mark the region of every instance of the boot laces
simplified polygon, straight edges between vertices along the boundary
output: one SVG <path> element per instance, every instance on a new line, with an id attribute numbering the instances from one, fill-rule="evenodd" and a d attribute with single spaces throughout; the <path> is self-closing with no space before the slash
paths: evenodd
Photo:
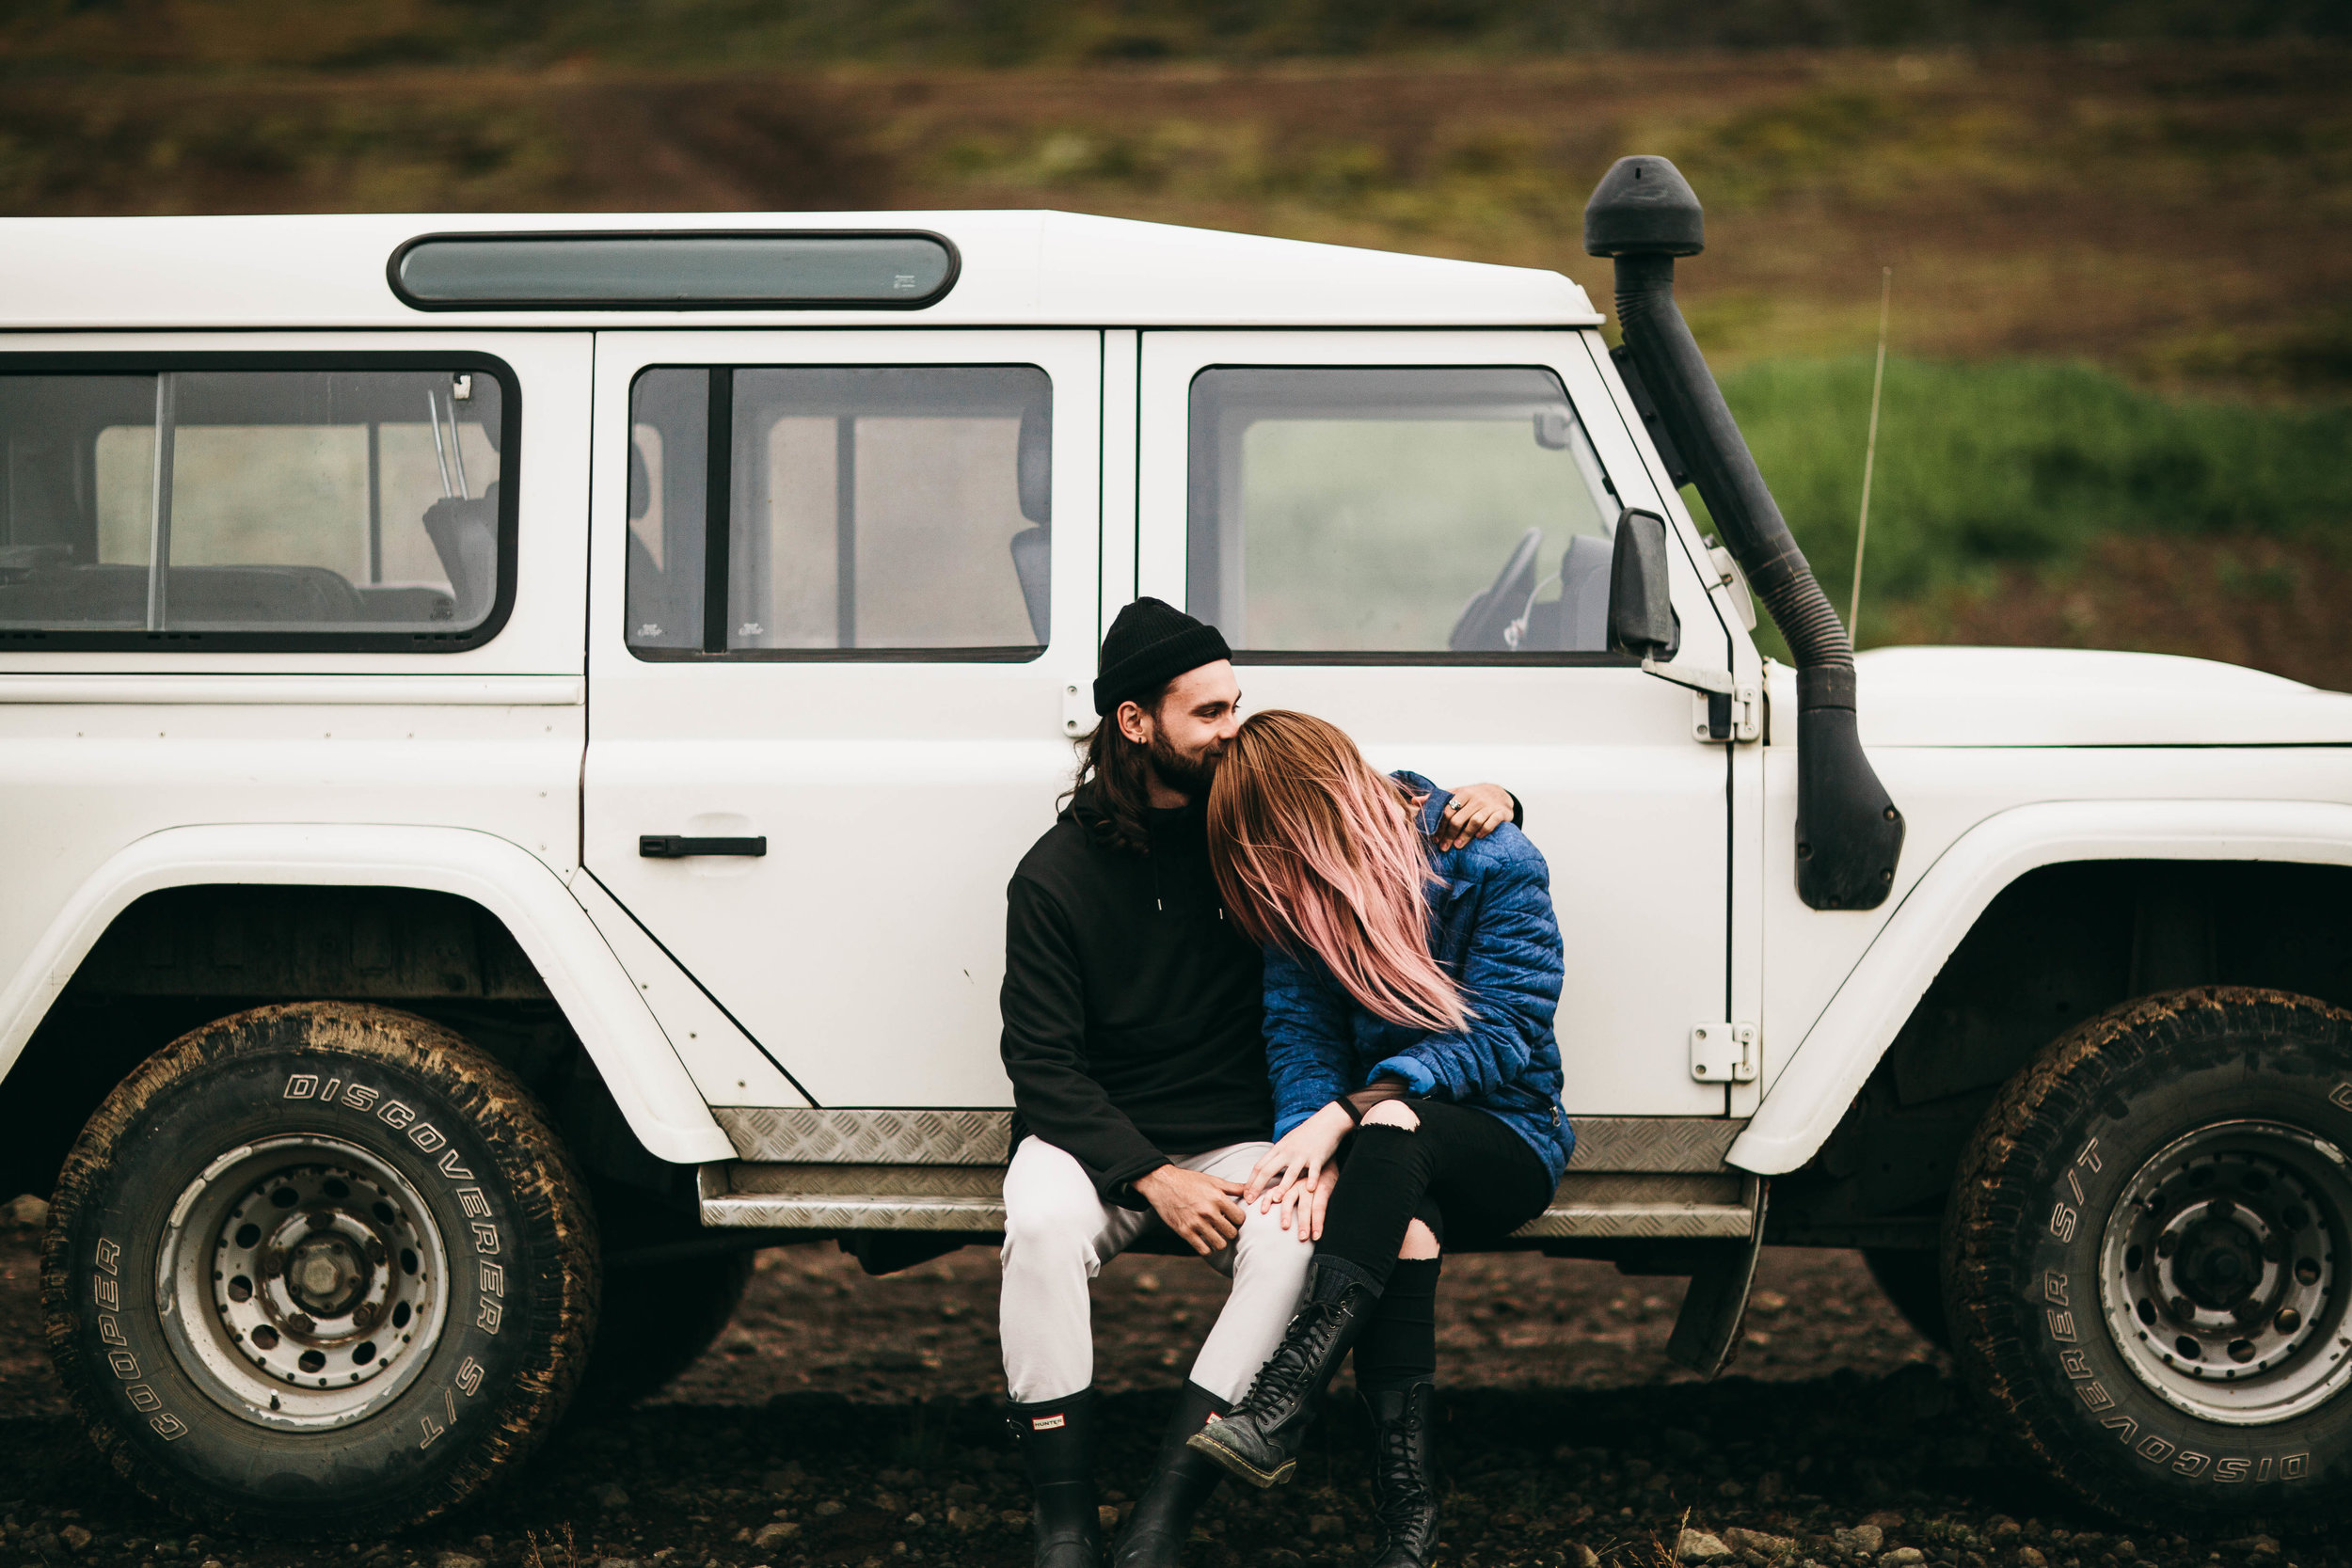
<path id="1" fill-rule="evenodd" d="M 1408 1400 L 1397 1419 L 1381 1433 L 1375 1518 L 1393 1535 L 1414 1524 L 1427 1501 L 1429 1489 L 1414 1465 L 1414 1453 L 1421 1434 L 1422 1410 Z"/>
<path id="2" fill-rule="evenodd" d="M 1315 1302 L 1302 1307 L 1281 1344 L 1260 1370 L 1244 1403 L 1254 1408 L 1296 1398 L 1312 1378 L 1320 1354 L 1321 1341 L 1339 1319 L 1339 1309 L 1336 1303 Z"/>

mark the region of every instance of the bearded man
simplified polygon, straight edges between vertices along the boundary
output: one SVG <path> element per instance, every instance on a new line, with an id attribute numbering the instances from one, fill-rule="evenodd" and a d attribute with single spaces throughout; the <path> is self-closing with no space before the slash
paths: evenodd
<path id="1" fill-rule="evenodd" d="M 1263 958 L 1223 909 L 1207 857 L 1204 805 L 1211 776 L 1238 725 L 1239 684 L 1219 631 L 1149 596 L 1123 608 L 1104 641 L 1093 694 L 1098 722 L 1060 817 L 1025 855 L 1009 884 L 1002 1049 L 1017 1108 L 1005 1199 L 1001 1328 L 1012 1426 L 1034 1490 L 1037 1568 L 1097 1568 L 1102 1551 L 1091 1462 L 1095 1404 L 1089 1278 L 1154 1226 L 1164 1226 L 1232 1280 L 1232 1290 L 1193 1364 L 1153 1477 L 1113 1552 L 1115 1568 L 1176 1568 L 1193 1514 L 1223 1473 L 1184 1441 L 1238 1401 L 1280 1338 L 1301 1295 L 1313 1248 L 1285 1216 L 1239 1202 L 1247 1174 L 1269 1146 L 1274 1115 L 1263 1037 Z M 1444 818 L 1445 848 L 1486 835 L 1520 814 L 1509 792 L 1486 784 L 1456 792 Z"/>

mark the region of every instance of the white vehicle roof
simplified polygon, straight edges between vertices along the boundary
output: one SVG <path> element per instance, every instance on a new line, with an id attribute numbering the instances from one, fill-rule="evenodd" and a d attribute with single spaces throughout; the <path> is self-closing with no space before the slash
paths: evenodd
<path id="1" fill-rule="evenodd" d="M 1583 290 L 1563 274 L 1056 212 L 986 211 L 799 214 L 401 214 L 0 219 L 0 330 L 209 327 L 379 327 L 723 325 L 1428 326 L 1578 326 L 1600 322 Z M 961 255 L 961 274 L 944 299 L 921 309 L 614 310 L 508 309 L 425 311 L 403 303 L 388 283 L 387 263 L 402 244 L 424 234 L 773 230 L 807 231 L 922 230 L 947 237 Z"/>

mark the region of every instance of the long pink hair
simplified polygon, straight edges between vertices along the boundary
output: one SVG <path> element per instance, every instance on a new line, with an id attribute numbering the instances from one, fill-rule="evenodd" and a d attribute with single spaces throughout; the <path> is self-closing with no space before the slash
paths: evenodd
<path id="1" fill-rule="evenodd" d="M 1470 1017 L 1458 989 L 1429 953 L 1427 888 L 1434 879 L 1408 797 L 1397 783 L 1372 768 L 1344 732 L 1325 721 L 1295 711 L 1267 710 L 1246 719 L 1214 773 L 1206 815 L 1212 865 L 1226 904 L 1253 941 L 1312 950 L 1357 1002 L 1391 1023 L 1435 1031 L 1459 1030 Z"/>

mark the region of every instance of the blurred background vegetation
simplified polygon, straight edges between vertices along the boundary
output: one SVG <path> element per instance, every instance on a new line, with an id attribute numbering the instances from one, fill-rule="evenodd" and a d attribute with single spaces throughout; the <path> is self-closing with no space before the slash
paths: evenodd
<path id="1" fill-rule="evenodd" d="M 2200 653 L 2352 689 L 2352 7 L 2326 0 L 17 0 L 0 18 L 0 212 L 21 214 L 358 210 L 640 210 L 1048 206 L 1566 270 L 1607 308 L 1609 270 L 1581 254 L 1581 208 L 1599 172 L 1629 150 L 1674 156 L 1708 204 L 1709 251 L 1682 269 L 1684 307 L 1833 600 L 1847 602 L 1882 267 L 1894 266 L 1894 315 L 1861 640 L 2068 643 Z"/>

